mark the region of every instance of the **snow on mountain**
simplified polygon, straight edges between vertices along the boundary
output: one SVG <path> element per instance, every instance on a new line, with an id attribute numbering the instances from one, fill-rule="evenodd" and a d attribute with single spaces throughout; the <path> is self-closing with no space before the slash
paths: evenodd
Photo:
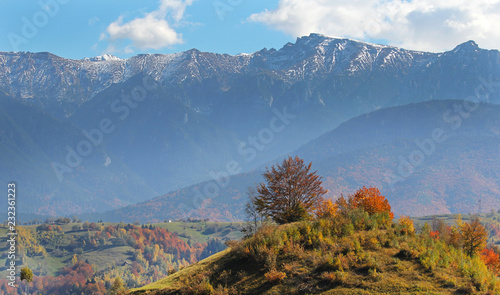
<path id="1" fill-rule="evenodd" d="M 0 53 L 0 89 L 19 99 L 32 100 L 53 113 L 61 112 L 66 116 L 72 114 L 75 108 L 89 100 L 112 84 L 122 82 L 140 73 L 150 75 L 164 86 L 173 85 L 205 85 L 207 81 L 213 81 L 221 93 L 232 88 L 232 82 L 243 76 L 250 76 L 268 72 L 288 86 L 315 80 L 317 85 L 326 80 L 334 84 L 347 77 L 360 77 L 364 80 L 374 77 L 400 77 L 398 83 L 411 83 L 404 88 L 409 89 L 424 69 L 447 66 L 442 64 L 442 58 L 450 55 L 459 58 L 462 64 L 481 59 L 490 65 L 490 74 L 500 75 L 498 63 L 494 65 L 494 60 L 500 60 L 498 51 L 489 51 L 481 49 L 472 41 L 460 45 L 452 51 L 443 54 L 414 51 L 388 46 L 372 44 L 345 39 L 332 38 L 318 34 L 313 34 L 297 39 L 295 43 L 288 43 L 278 50 L 266 49 L 250 54 L 231 55 L 202 52 L 194 49 L 174 54 L 142 54 L 126 59 L 120 59 L 111 55 L 106 55 L 80 60 L 65 59 L 49 53 L 9 52 Z M 184 103 L 198 109 L 203 109 L 208 107 L 206 102 L 187 99 Z"/>
<path id="2" fill-rule="evenodd" d="M 107 54 L 105 54 L 103 55 L 90 58 L 85 58 L 82 60 L 95 61 L 110 61 L 108 60 L 114 61 L 118 61 L 123 60 L 115 56 Z"/>

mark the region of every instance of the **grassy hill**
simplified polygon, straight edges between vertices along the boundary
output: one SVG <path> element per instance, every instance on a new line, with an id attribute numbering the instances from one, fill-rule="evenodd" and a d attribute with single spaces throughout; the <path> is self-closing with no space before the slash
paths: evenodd
<path id="1" fill-rule="evenodd" d="M 413 233 L 410 225 L 398 222 L 386 223 L 377 214 L 370 216 L 363 212 L 358 211 L 332 219 L 305 221 L 285 225 L 264 227 L 251 238 L 233 243 L 232 248 L 219 253 L 163 279 L 140 288 L 131 290 L 131 294 L 146 294 L 150 295 L 167 294 L 498 294 L 500 285 L 497 277 L 489 270 L 478 256 L 469 257 L 461 250 L 448 245 L 438 239 L 432 239 L 427 232 Z"/>

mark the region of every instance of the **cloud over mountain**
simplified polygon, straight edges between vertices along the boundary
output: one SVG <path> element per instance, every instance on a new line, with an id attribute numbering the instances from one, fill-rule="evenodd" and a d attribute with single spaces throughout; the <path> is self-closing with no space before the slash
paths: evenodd
<path id="1" fill-rule="evenodd" d="M 247 20 L 265 24 L 270 27 L 293 36 L 307 35 L 311 32 L 317 32 L 333 36 L 353 38 L 363 40 L 384 40 L 392 45 L 428 51 L 443 51 L 452 49 L 455 44 L 473 39 L 486 48 L 499 48 L 500 32 L 492 24 L 500 12 L 500 0 L 479 0 L 473 2 L 462 0 L 452 2 L 441 0 L 436 1 L 426 0 L 401 1 L 365 0 L 354 1 L 342 0 L 314 0 L 310 1 L 290 0 L 280 0 L 278 7 L 273 10 L 268 10 L 251 15 Z"/>
<path id="2" fill-rule="evenodd" d="M 127 52 L 132 52 L 136 49 L 145 50 L 152 49 L 156 50 L 173 45 L 183 43 L 182 34 L 178 33 L 175 28 L 183 19 L 186 7 L 192 4 L 193 0 L 162 0 L 158 9 L 125 23 L 123 15 L 107 27 L 106 32 L 102 34 L 101 40 L 106 40 L 110 42 L 107 52 L 111 52 L 122 51 Z M 129 40 L 131 44 L 124 45 Z"/>

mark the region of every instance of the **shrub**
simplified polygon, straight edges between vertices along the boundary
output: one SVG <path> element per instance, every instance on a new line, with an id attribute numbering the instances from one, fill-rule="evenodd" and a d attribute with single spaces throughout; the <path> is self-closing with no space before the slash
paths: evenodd
<path id="1" fill-rule="evenodd" d="M 207 273 L 199 273 L 192 277 L 186 278 L 182 278 L 179 280 L 180 290 L 180 294 L 191 294 L 210 295 L 214 293 L 214 288 L 210 283 L 209 278 Z"/>
<path id="2" fill-rule="evenodd" d="M 268 282 L 272 283 L 276 283 L 281 282 L 285 277 L 286 279 L 286 274 L 287 273 L 278 271 L 274 268 L 264 274 L 265 277 Z"/>
<path id="3" fill-rule="evenodd" d="M 234 286 L 229 287 L 225 286 L 218 285 L 214 290 L 212 294 L 215 295 L 231 295 L 240 294 Z"/>
<path id="4" fill-rule="evenodd" d="M 336 283 L 337 279 L 337 277 L 335 273 L 333 272 L 323 272 L 320 278 L 324 281 L 328 282 L 329 283 Z"/>
<path id="5" fill-rule="evenodd" d="M 415 232 L 414 224 L 412 220 L 409 217 L 402 215 L 398 221 L 399 230 L 401 234 L 408 235 L 413 235 Z"/>
<path id="6" fill-rule="evenodd" d="M 318 218 L 328 219 L 336 217 L 338 210 L 338 205 L 337 205 L 330 199 L 323 199 L 320 203 L 317 209 L 316 214 Z"/>
<path id="7" fill-rule="evenodd" d="M 383 280 L 383 274 L 379 273 L 376 268 L 370 268 L 368 272 L 369 274 L 369 276 L 372 280 L 377 282 Z"/>
<path id="8" fill-rule="evenodd" d="M 283 258 L 288 259 L 301 259 L 304 255 L 304 250 L 300 244 L 295 242 L 290 238 L 289 240 L 285 241 L 285 242 L 282 249 L 281 249 L 283 256 Z"/>

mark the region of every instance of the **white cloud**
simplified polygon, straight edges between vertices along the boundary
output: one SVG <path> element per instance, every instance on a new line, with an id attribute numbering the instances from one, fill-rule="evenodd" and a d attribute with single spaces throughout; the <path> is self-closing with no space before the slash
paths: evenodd
<path id="1" fill-rule="evenodd" d="M 500 48 L 500 31 L 497 24 L 500 13 L 500 0 L 453 0 L 415 0 L 411 1 L 401 0 L 280 0 L 278 8 L 251 15 L 247 20 L 265 24 L 274 29 L 282 31 L 295 37 L 306 35 L 313 32 L 338 37 L 344 37 L 362 40 L 385 40 L 392 45 L 413 49 L 433 51 L 441 51 L 448 50 L 465 41 L 474 40 L 482 47 L 489 48 Z"/>
<path id="2" fill-rule="evenodd" d="M 124 23 L 123 16 L 121 16 L 107 27 L 106 32 L 101 35 L 101 40 L 108 40 L 110 43 L 106 51 L 110 53 L 118 51 L 129 53 L 133 52 L 136 47 L 141 50 L 154 49 L 159 49 L 177 44 L 183 43 L 182 34 L 178 33 L 175 29 L 183 19 L 186 7 L 192 4 L 193 0 L 161 0 L 159 8 L 155 11 L 146 14 L 142 17 Z M 129 41 L 132 43 L 122 48 L 119 48 L 124 41 Z"/>

